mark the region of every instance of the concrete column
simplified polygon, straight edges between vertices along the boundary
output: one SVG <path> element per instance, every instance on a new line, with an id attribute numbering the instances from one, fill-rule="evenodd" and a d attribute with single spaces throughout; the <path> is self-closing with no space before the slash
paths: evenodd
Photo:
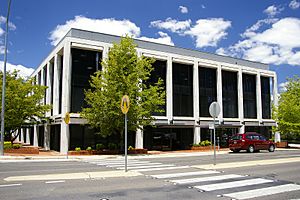
<path id="1" fill-rule="evenodd" d="M 193 92 L 194 112 L 194 117 L 197 122 L 198 120 L 200 115 L 199 100 L 199 76 L 198 71 L 199 69 L 198 60 L 196 60 L 194 61 L 193 72 Z"/>
<path id="2" fill-rule="evenodd" d="M 44 78 L 44 68 L 43 66 L 40 72 L 41 72 L 41 80 L 40 81 L 41 85 L 45 86 L 43 85 L 45 85 Z M 41 99 L 41 104 L 44 104 L 44 100 L 45 96 Z"/>
<path id="3" fill-rule="evenodd" d="M 30 144 L 30 129 L 29 128 L 25 128 L 26 138 L 26 144 Z"/>
<path id="4" fill-rule="evenodd" d="M 260 72 L 258 72 L 256 76 L 256 88 L 257 100 L 256 98 L 257 102 L 257 117 L 260 123 L 261 121 L 262 123 L 262 107 L 261 92 L 261 83 Z"/>
<path id="5" fill-rule="evenodd" d="M 240 122 L 243 122 L 244 120 L 244 115 L 243 98 L 243 82 L 242 71 L 243 70 L 239 69 L 238 74 L 238 114 Z"/>
<path id="6" fill-rule="evenodd" d="M 44 124 L 44 146 L 45 150 L 50 150 L 50 125 L 46 124 Z"/>
<path id="7" fill-rule="evenodd" d="M 60 72 L 60 58 L 58 54 L 56 54 L 54 58 L 54 62 L 53 75 L 54 77 L 53 82 L 54 80 L 53 87 L 53 115 L 58 115 L 59 109 L 59 94 Z"/>
<path id="8" fill-rule="evenodd" d="M 169 121 L 172 120 L 173 116 L 173 89 L 172 72 L 172 57 L 168 56 L 167 62 L 167 66 L 166 83 L 166 94 L 167 102 L 166 100 L 167 108 L 167 117 Z"/>
<path id="9" fill-rule="evenodd" d="M 61 135 L 60 148 L 60 152 L 61 154 L 65 154 L 65 156 L 68 152 L 69 148 L 69 140 L 70 136 L 69 129 L 69 125 L 67 124 L 63 121 L 62 123 L 61 121 Z"/>
<path id="10" fill-rule="evenodd" d="M 217 72 L 217 102 L 219 103 L 220 107 L 220 112 L 219 117 L 220 123 L 223 119 L 223 107 L 222 92 L 222 72 L 221 65 L 218 65 Z"/>
<path id="11" fill-rule="evenodd" d="M 198 144 L 201 140 L 201 128 L 199 127 L 194 127 L 194 131 L 193 144 Z"/>
<path id="12" fill-rule="evenodd" d="M 63 76 L 62 85 L 62 116 L 64 117 L 67 112 L 70 112 L 71 91 L 71 46 L 69 41 L 66 41 L 63 52 L 63 73 L 62 78 Z M 61 135 L 60 152 L 63 154 L 67 154 L 69 146 L 69 134 L 70 136 L 69 129 L 69 125 L 62 121 L 61 124 Z"/>
<path id="13" fill-rule="evenodd" d="M 18 128 L 15 133 L 15 136 L 17 136 L 17 135 L 19 136 L 15 138 L 17 139 L 13 140 L 16 142 L 20 142 L 20 138 L 19 135 L 18 135 L 19 131 Z"/>
<path id="14" fill-rule="evenodd" d="M 241 125 L 243 126 L 239 127 L 239 133 L 245 133 L 245 125 Z"/>
<path id="15" fill-rule="evenodd" d="M 51 100 L 53 95 L 52 92 L 52 82 L 53 70 L 52 65 L 53 67 L 53 63 L 49 62 L 47 64 L 47 75 L 46 79 L 48 88 L 46 90 L 46 104 L 51 104 Z M 46 113 L 46 116 L 51 116 L 51 110 Z"/>
<path id="16" fill-rule="evenodd" d="M 136 133 L 135 144 L 135 148 L 139 149 L 143 149 L 143 133 L 142 129 L 137 129 Z"/>
<path id="17" fill-rule="evenodd" d="M 24 129 L 22 127 L 21 129 L 20 132 L 21 130 L 20 137 L 20 142 L 23 143 L 24 143 Z"/>
<path id="18" fill-rule="evenodd" d="M 39 129 L 37 125 L 34 125 L 34 129 L 33 140 L 33 146 L 38 147 L 38 131 Z"/>
<path id="19" fill-rule="evenodd" d="M 281 136 L 279 132 L 275 132 L 275 142 L 281 142 Z"/>

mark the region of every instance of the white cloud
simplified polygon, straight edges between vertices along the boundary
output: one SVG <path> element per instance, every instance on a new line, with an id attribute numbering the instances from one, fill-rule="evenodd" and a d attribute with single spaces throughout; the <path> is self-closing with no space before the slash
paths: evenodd
<path id="1" fill-rule="evenodd" d="M 266 19 L 258 20 L 256 23 L 249 28 L 247 29 L 246 30 L 243 34 L 240 35 L 243 37 L 250 37 L 256 34 L 255 30 L 256 31 L 259 30 L 262 26 L 272 24 L 278 21 L 280 19 L 274 18 L 268 18 Z"/>
<path id="2" fill-rule="evenodd" d="M 222 18 L 213 18 L 209 19 L 201 19 L 197 20 L 196 25 L 195 25 L 188 30 L 184 32 L 185 35 L 189 35 L 194 38 L 196 39 L 196 47 L 201 48 L 207 46 L 216 46 L 217 44 L 220 40 L 225 38 L 227 34 L 226 30 L 231 27 L 231 22 L 227 21 Z"/>
<path id="3" fill-rule="evenodd" d="M 158 32 L 158 33 L 160 37 L 158 38 L 154 38 L 144 37 L 144 36 L 137 39 L 139 39 L 152 42 L 157 43 L 158 43 L 174 46 L 174 42 L 173 44 L 171 37 L 166 33 L 162 32 Z"/>
<path id="4" fill-rule="evenodd" d="M 68 31 L 72 28 L 82 29 L 85 30 L 97 32 L 109 34 L 121 36 L 123 36 L 127 34 L 130 36 L 134 37 L 138 37 L 140 34 L 140 28 L 136 26 L 133 22 L 130 21 L 125 19 L 123 20 L 117 20 L 113 18 L 105 19 L 93 19 L 82 16 L 75 16 L 75 18 L 66 22 L 65 24 L 59 25 L 52 31 L 51 31 L 49 39 L 53 42 L 51 42 L 52 45 L 56 45 Z"/>
<path id="5" fill-rule="evenodd" d="M 203 9 L 207 8 L 206 7 L 206 6 L 202 4 L 201 7 Z"/>
<path id="6" fill-rule="evenodd" d="M 280 83 L 279 86 L 279 93 L 281 93 L 287 91 L 287 88 L 286 88 L 288 84 L 288 80 L 287 82 Z"/>
<path id="7" fill-rule="evenodd" d="M 300 65 L 300 50 L 299 52 L 300 44 L 300 19 L 296 18 L 284 18 L 279 20 L 275 20 L 271 27 L 260 32 L 254 28 L 250 35 L 248 29 L 246 31 L 243 35 L 244 39 L 231 46 L 227 48 L 220 48 L 215 52 L 224 55 L 228 55 L 236 57 L 240 57 L 246 59 L 270 64 L 274 64 L 279 65 L 279 64 Z"/>
<path id="8" fill-rule="evenodd" d="M 164 21 L 159 20 L 155 21 L 152 21 L 150 24 L 151 27 L 155 27 L 161 29 L 165 29 L 170 31 L 173 32 L 181 33 L 187 29 L 189 29 L 191 24 L 191 20 L 179 21 L 178 21 L 174 19 L 168 18 Z"/>
<path id="9" fill-rule="evenodd" d="M 272 5 L 270 6 L 264 10 L 264 14 L 265 13 L 270 17 L 274 17 L 276 15 L 281 13 L 284 9 L 283 7 L 278 7 L 280 6 L 276 7 L 275 5 Z"/>
<path id="10" fill-rule="evenodd" d="M 300 6 L 300 2 L 297 1 L 297 0 L 293 0 L 289 3 L 289 7 L 292 9 L 298 9 Z"/>
<path id="11" fill-rule="evenodd" d="M 188 13 L 188 8 L 184 6 L 179 6 L 179 9 L 181 13 Z"/>
<path id="12" fill-rule="evenodd" d="M 26 78 L 30 76 L 34 71 L 34 69 L 33 68 L 29 68 L 22 65 L 16 65 L 9 63 L 7 63 L 6 66 L 7 71 L 12 72 L 15 70 L 17 70 L 20 77 Z M 3 73 L 4 63 L 3 61 L 0 61 L 0 69 Z"/>
<path id="13" fill-rule="evenodd" d="M 1 38 L 0 39 L 0 54 L 4 54 L 4 50 L 5 48 L 3 44 L 4 39 L 3 36 L 5 32 L 6 19 L 6 17 L 2 16 L 0 16 L 0 37 L 3 37 Z M 14 24 L 11 22 L 8 23 L 9 30 L 13 30 L 12 31 L 16 30 L 16 28 L 15 24 Z"/>

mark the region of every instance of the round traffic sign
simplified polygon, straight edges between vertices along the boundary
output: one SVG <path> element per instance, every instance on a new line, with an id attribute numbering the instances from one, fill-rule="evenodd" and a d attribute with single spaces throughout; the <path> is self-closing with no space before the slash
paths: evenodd
<path id="1" fill-rule="evenodd" d="M 217 118 L 220 113 L 220 104 L 219 106 L 218 102 L 213 102 L 210 104 L 209 111 L 210 115 L 214 118 Z"/>
<path id="2" fill-rule="evenodd" d="M 70 122 L 70 114 L 68 111 L 65 115 L 65 116 L 64 120 L 66 124 L 69 124 Z"/>
<path id="3" fill-rule="evenodd" d="M 128 113 L 130 103 L 129 98 L 127 95 L 125 95 L 122 97 L 121 104 L 121 109 L 123 114 L 127 114 L 127 111 Z"/>

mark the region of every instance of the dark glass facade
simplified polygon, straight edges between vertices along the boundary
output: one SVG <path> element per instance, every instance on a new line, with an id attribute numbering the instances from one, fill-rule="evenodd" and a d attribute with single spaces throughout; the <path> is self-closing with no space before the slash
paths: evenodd
<path id="1" fill-rule="evenodd" d="M 60 62 L 61 64 L 59 68 L 59 74 L 60 72 L 59 77 L 59 114 L 63 113 L 62 112 L 62 87 L 63 71 L 63 56 L 59 56 Z"/>
<path id="2" fill-rule="evenodd" d="M 271 117 L 271 105 L 270 88 L 270 78 L 268 77 L 261 77 L 261 90 L 262 108 L 262 118 L 265 119 L 270 119 Z"/>
<path id="3" fill-rule="evenodd" d="M 176 116 L 182 116 L 193 117 L 193 66 L 191 65 L 181 64 L 177 63 L 173 63 L 173 74 L 172 72 L 173 80 L 173 115 Z"/>
<path id="4" fill-rule="evenodd" d="M 91 51 L 79 49 L 73 49 L 71 50 L 72 56 L 72 68 L 71 95 L 71 112 L 76 113 L 81 111 L 82 107 L 86 107 L 87 106 L 85 100 L 84 90 L 88 89 L 90 88 L 89 79 L 90 81 L 90 76 L 97 70 L 101 70 L 99 63 L 99 58 L 103 58 L 102 57 L 101 53 L 95 51 Z"/>
<path id="5" fill-rule="evenodd" d="M 166 87 L 166 75 L 167 63 L 166 61 L 156 60 L 152 65 L 154 69 L 151 73 L 151 74 L 148 80 L 147 81 L 148 84 L 153 85 L 158 82 L 158 80 L 159 78 L 163 80 L 163 84 L 165 89 Z M 160 108 L 163 110 L 165 111 L 161 113 L 154 113 L 151 115 L 156 116 L 166 116 L 166 101 L 165 99 L 165 104 Z"/>
<path id="6" fill-rule="evenodd" d="M 246 118 L 257 118 L 256 95 L 256 75 L 244 74 L 243 75 L 243 98 L 244 116 Z"/>
<path id="7" fill-rule="evenodd" d="M 209 107 L 211 103 L 217 100 L 217 86 L 216 73 L 216 69 L 215 69 L 200 67 L 198 72 L 199 74 L 199 103 L 200 113 L 200 117 L 210 117 L 209 111 Z"/>
<path id="8" fill-rule="evenodd" d="M 237 74 L 236 72 L 222 71 L 222 85 L 223 105 L 223 117 L 226 118 L 237 118 L 238 116 L 238 100 L 237 81 Z"/>
<path id="9" fill-rule="evenodd" d="M 54 72 L 53 74 L 54 70 L 54 63 L 52 62 L 50 62 L 50 79 L 51 91 L 50 91 L 51 93 L 50 104 L 53 105 L 53 100 L 54 94 L 53 96 L 54 88 Z M 53 108 L 51 108 L 51 117 L 53 114 Z"/>
<path id="10" fill-rule="evenodd" d="M 47 67 L 46 65 L 43 69 L 43 78 L 44 86 L 48 86 L 47 83 Z M 45 88 L 44 97 L 44 104 L 46 104 L 47 95 L 46 90 Z"/>

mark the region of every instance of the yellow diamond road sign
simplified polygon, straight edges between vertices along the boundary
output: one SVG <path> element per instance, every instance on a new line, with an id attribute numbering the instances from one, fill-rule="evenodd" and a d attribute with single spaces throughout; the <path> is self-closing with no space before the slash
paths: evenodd
<path id="1" fill-rule="evenodd" d="M 126 95 L 125 94 L 122 98 L 121 103 L 121 109 L 123 114 L 127 114 L 128 110 L 129 110 L 129 106 L 130 102 L 129 101 L 129 97 Z"/>
<path id="2" fill-rule="evenodd" d="M 69 124 L 70 122 L 70 114 L 68 111 L 65 115 L 65 116 L 64 120 L 66 124 Z"/>

